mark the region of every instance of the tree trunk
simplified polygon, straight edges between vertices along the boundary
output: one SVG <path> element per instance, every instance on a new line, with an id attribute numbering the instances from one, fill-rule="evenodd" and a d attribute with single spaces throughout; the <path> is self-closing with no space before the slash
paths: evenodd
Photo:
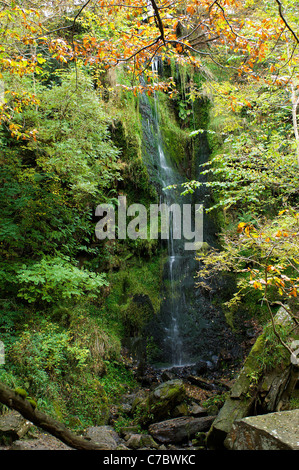
<path id="1" fill-rule="evenodd" d="M 83 437 L 78 436 L 69 431 L 63 424 L 42 412 L 33 408 L 29 401 L 23 398 L 5 385 L 0 382 L 0 402 L 12 409 L 18 411 L 23 417 L 42 429 L 47 432 L 48 432 L 72 448 L 79 450 L 110 450 L 104 444 L 102 445 L 97 444 Z"/>

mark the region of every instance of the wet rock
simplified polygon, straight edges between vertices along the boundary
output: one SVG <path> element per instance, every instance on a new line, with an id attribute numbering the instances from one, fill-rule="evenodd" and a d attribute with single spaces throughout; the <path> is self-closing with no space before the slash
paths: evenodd
<path id="1" fill-rule="evenodd" d="M 132 434 L 126 443 L 127 446 L 132 449 L 142 449 L 146 448 L 157 449 L 159 448 L 159 446 L 155 441 L 152 436 L 144 434 Z"/>
<path id="2" fill-rule="evenodd" d="M 184 416 L 189 414 L 188 406 L 186 403 L 182 403 L 178 405 L 177 405 L 171 414 L 171 417 L 176 418 L 174 417 Z"/>
<path id="3" fill-rule="evenodd" d="M 174 379 L 163 383 L 151 392 L 148 398 L 148 403 L 150 412 L 155 420 L 159 420 L 169 416 L 169 414 L 177 405 L 182 403 L 186 395 L 185 387 L 182 381 L 178 379 Z"/>
<path id="4" fill-rule="evenodd" d="M 207 410 L 199 405 L 195 403 L 192 403 L 188 408 L 188 414 L 192 415 L 193 416 L 206 416 L 207 414 Z"/>
<path id="5" fill-rule="evenodd" d="M 172 372 L 168 370 L 164 370 L 161 375 L 161 380 L 164 382 L 175 379 L 176 375 Z"/>
<path id="6" fill-rule="evenodd" d="M 207 361 L 200 360 L 195 364 L 193 369 L 194 371 L 194 375 L 199 375 L 203 374 L 208 371 L 208 366 Z"/>
<path id="7" fill-rule="evenodd" d="M 299 430 L 298 426 L 299 420 L 299 409 L 287 411 L 249 417 L 236 421 L 233 426 L 224 443 L 227 448 L 231 450 L 299 450 Z"/>
<path id="8" fill-rule="evenodd" d="M 120 443 L 121 445 L 121 440 L 118 435 L 111 426 L 96 426 L 87 428 L 86 432 L 86 436 L 96 443 L 102 446 L 108 450 L 115 450 Z"/>
<path id="9" fill-rule="evenodd" d="M 22 417 L 17 411 L 12 411 L 4 415 L 0 416 L 0 443 L 9 444 L 16 440 L 21 439 L 27 432 L 32 425 L 33 424 Z"/>
<path id="10" fill-rule="evenodd" d="M 180 443 L 188 440 L 198 432 L 207 431 L 210 427 L 215 418 L 214 416 L 198 417 L 199 418 L 193 417 L 186 416 L 172 419 L 153 424 L 149 426 L 149 432 L 153 437 L 156 440 L 162 443 Z"/>

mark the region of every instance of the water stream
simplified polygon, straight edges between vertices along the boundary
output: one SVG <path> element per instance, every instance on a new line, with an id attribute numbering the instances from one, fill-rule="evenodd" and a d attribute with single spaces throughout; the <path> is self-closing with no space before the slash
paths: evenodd
<path id="1" fill-rule="evenodd" d="M 211 303 L 211 299 L 203 297 L 198 289 L 195 289 L 195 276 L 200 264 L 195 260 L 195 251 L 186 251 L 184 247 L 185 239 L 175 239 L 173 223 L 170 223 L 170 232 L 167 242 L 167 259 L 164 267 L 163 284 L 161 288 L 162 302 L 160 311 L 151 328 L 151 335 L 159 349 L 156 361 L 161 367 L 180 366 L 191 364 L 200 360 L 213 361 L 220 349 L 219 336 L 219 329 L 224 332 L 223 319 L 219 317 L 220 314 Z M 151 180 L 158 190 L 161 203 L 180 205 L 194 203 L 194 196 L 180 196 L 180 190 L 166 189 L 168 186 L 182 183 L 187 178 L 180 174 L 169 155 L 165 151 L 159 123 L 159 100 L 156 94 L 151 101 L 147 95 L 143 94 L 140 101 L 140 111 L 142 119 L 143 131 L 144 157 Z M 204 143 L 199 146 L 201 154 L 208 152 L 208 146 Z M 200 203 L 200 198 L 205 195 L 198 193 L 196 203 Z M 156 60 L 153 66 L 156 74 L 158 64 Z M 199 155 L 205 159 L 208 155 Z"/>

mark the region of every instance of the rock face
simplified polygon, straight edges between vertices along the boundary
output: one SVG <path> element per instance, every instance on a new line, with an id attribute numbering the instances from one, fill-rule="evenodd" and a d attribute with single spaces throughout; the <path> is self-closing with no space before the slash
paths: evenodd
<path id="1" fill-rule="evenodd" d="M 32 424 L 28 421 L 23 418 L 17 411 L 12 411 L 0 417 L 0 443 L 7 444 L 19 439 L 21 439 L 25 435 Z"/>
<path id="2" fill-rule="evenodd" d="M 231 431 L 234 421 L 242 419 L 253 414 L 253 410 L 258 406 L 258 414 L 277 412 L 286 409 L 288 401 L 298 379 L 298 369 L 294 368 L 291 364 L 283 364 L 279 367 L 271 371 L 265 371 L 263 376 L 258 378 L 258 384 L 251 380 L 254 377 L 259 369 L 258 360 L 264 347 L 265 341 L 265 336 L 261 335 L 256 341 L 247 358 L 242 369 L 231 390 L 229 396 L 225 402 L 213 424 L 208 434 L 207 440 L 208 448 L 213 449 L 221 448 L 227 435 Z M 290 318 L 282 307 L 276 314 L 275 321 L 278 324 L 283 324 L 290 321 Z"/>
<path id="3" fill-rule="evenodd" d="M 242 419 L 235 422 L 224 443 L 229 450 L 299 450 L 299 409 L 287 411 L 266 414 Z"/>
<path id="4" fill-rule="evenodd" d="M 181 417 L 163 421 L 159 423 L 152 424 L 149 428 L 149 432 L 153 437 L 156 440 L 162 443 L 179 443 L 187 440 L 198 432 L 203 431 L 207 431 L 210 427 L 215 417 L 211 416 L 201 417 L 198 418 L 189 416 Z"/>

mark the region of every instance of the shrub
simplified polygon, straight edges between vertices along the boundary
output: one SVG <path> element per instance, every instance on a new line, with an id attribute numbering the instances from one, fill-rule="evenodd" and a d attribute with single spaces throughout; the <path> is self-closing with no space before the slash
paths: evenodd
<path id="1" fill-rule="evenodd" d="M 44 257 L 41 261 L 28 265 L 24 265 L 17 271 L 16 280 L 20 287 L 17 295 L 30 302 L 45 301 L 50 303 L 58 301 L 63 299 L 78 298 L 83 295 L 88 295 L 90 298 L 95 297 L 100 288 L 108 285 L 104 274 L 99 274 L 80 269 L 71 264 L 70 259 L 66 257 L 62 258 L 60 257 L 50 258 Z"/>

